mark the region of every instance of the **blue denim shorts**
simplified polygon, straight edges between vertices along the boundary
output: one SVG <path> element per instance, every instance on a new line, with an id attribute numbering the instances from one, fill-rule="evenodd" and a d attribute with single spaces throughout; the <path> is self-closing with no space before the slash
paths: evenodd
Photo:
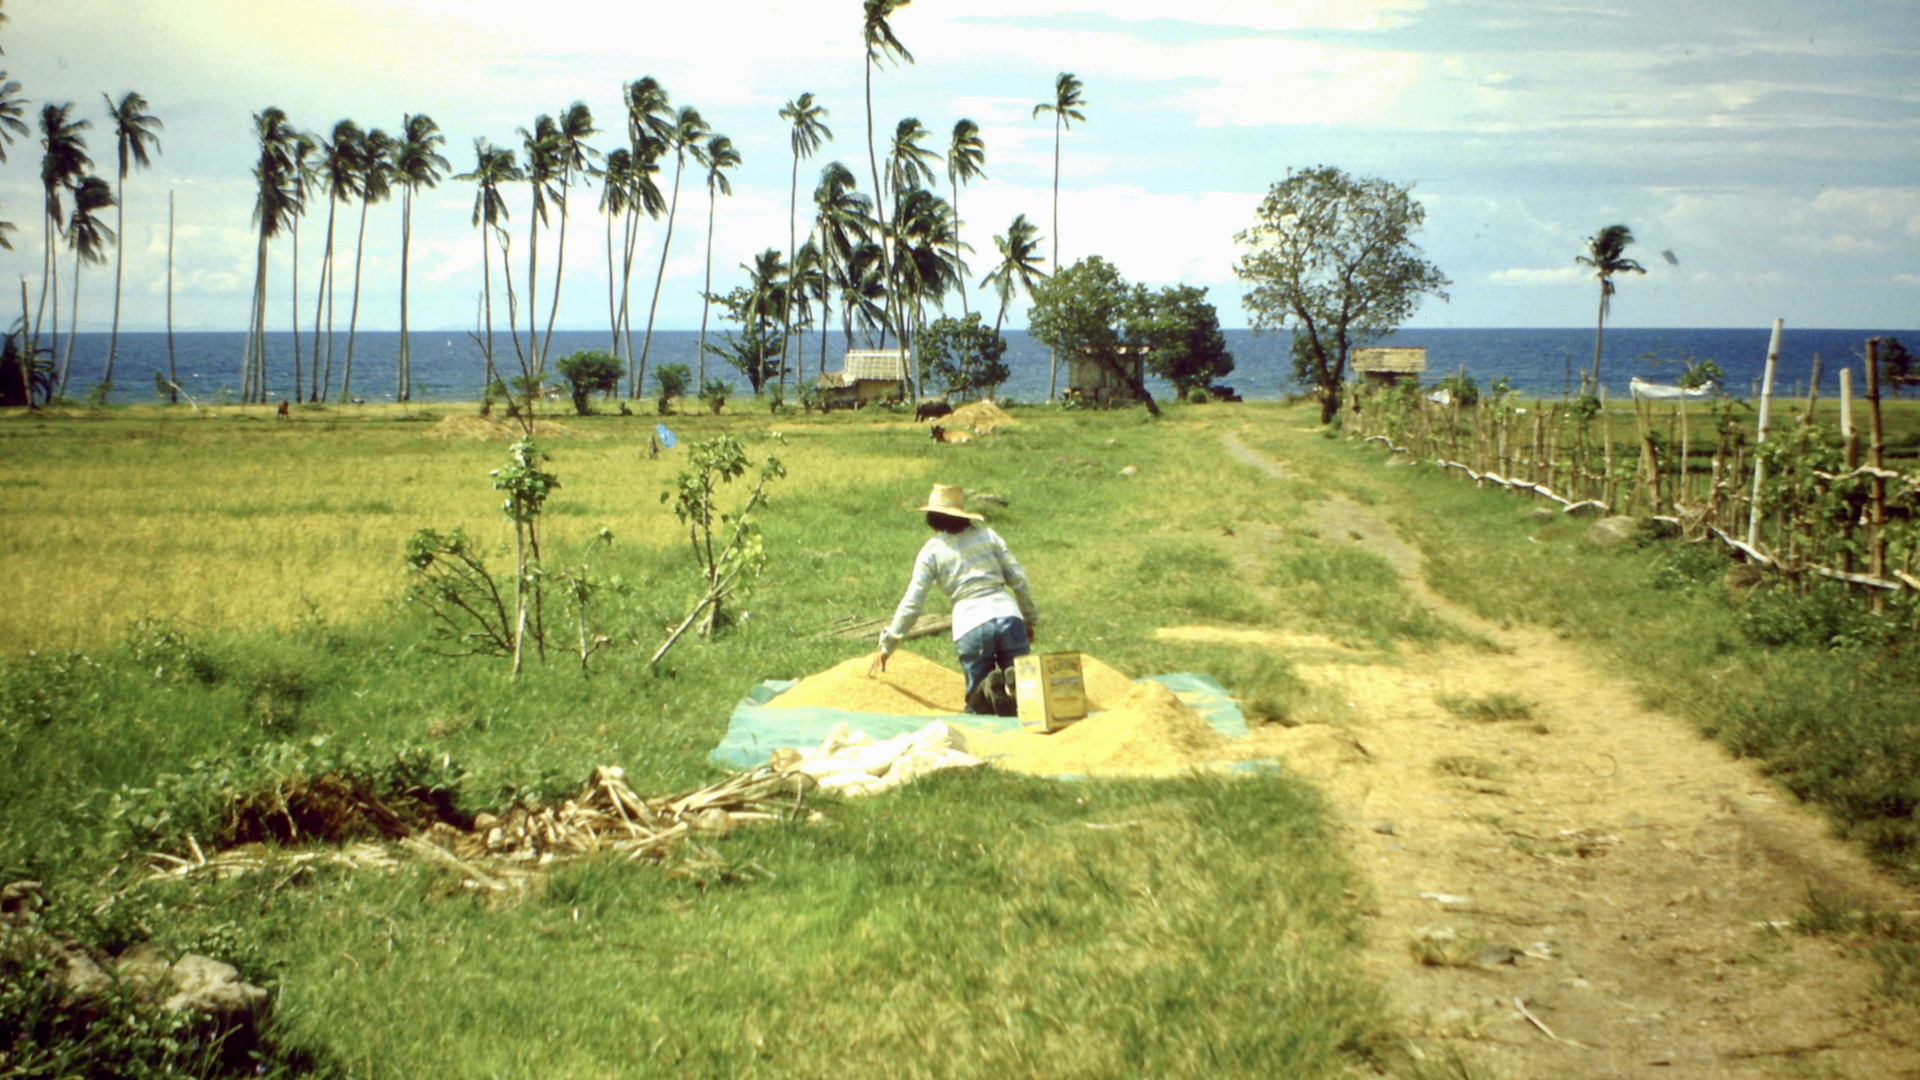
<path id="1" fill-rule="evenodd" d="M 977 685 L 995 668 L 1011 668 L 1014 659 L 1032 651 L 1025 621 L 1014 617 L 1001 617 L 982 624 L 956 640 L 956 647 L 965 678 L 965 692 L 970 699 Z"/>

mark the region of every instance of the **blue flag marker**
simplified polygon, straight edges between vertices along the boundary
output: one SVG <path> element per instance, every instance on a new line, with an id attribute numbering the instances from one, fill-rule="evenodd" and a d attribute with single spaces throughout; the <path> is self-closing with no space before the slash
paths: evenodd
<path id="1" fill-rule="evenodd" d="M 656 425 L 656 435 L 660 444 L 664 448 L 671 449 L 676 445 L 677 441 L 674 433 L 662 423 Z"/>

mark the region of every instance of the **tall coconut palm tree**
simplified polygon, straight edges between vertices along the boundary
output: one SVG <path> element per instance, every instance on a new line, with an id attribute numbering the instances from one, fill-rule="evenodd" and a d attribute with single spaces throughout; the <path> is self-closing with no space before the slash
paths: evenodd
<path id="1" fill-rule="evenodd" d="M 585 140 L 599 133 L 594 127 L 591 111 L 585 103 L 576 101 L 561 115 L 558 126 L 559 141 L 558 152 L 561 174 L 557 195 L 562 219 L 555 263 L 555 280 L 548 321 L 541 349 L 542 358 L 546 356 L 554 328 L 562 284 L 568 220 L 568 196 L 575 171 L 591 172 L 590 159 L 601 156 L 599 151 L 587 146 Z"/>
<path id="2" fill-rule="evenodd" d="M 896 36 L 888 20 L 892 14 L 908 4 L 911 0 L 863 0 L 863 18 L 862 37 L 865 50 L 865 93 L 867 138 L 871 177 L 875 192 L 874 207 L 878 229 L 884 238 L 888 225 L 883 208 L 885 188 L 881 184 L 873 130 L 872 80 L 875 67 L 883 61 L 914 63 L 912 55 Z M 882 282 L 891 282 L 892 274 L 887 262 L 887 246 L 884 241 L 879 244 Z M 894 308 L 889 288 L 887 307 L 890 319 Z"/>
<path id="3" fill-rule="evenodd" d="M 675 115 L 672 128 L 666 138 L 674 153 L 676 163 L 672 193 L 667 212 L 667 229 L 662 246 L 661 256 L 637 369 L 636 385 L 643 386 L 657 308 L 677 214 L 677 199 L 686 157 L 690 149 L 698 148 L 700 139 L 709 132 L 708 126 L 697 110 L 690 106 L 682 106 Z"/>
<path id="4" fill-rule="evenodd" d="M 1593 268 L 1600 283 L 1600 294 L 1591 384 L 1596 393 L 1599 387 L 1602 338 L 1604 323 L 1610 311 L 1610 301 L 1616 290 L 1612 277 L 1618 273 L 1645 273 L 1645 269 L 1637 261 L 1623 257 L 1625 249 L 1635 241 L 1630 228 L 1622 223 L 1604 227 L 1595 236 L 1587 238 L 1588 254 L 1575 257 L 1578 264 Z"/>
<path id="5" fill-rule="evenodd" d="M 932 134 L 918 119 L 909 117 L 898 122 L 891 142 L 884 175 L 892 210 L 897 213 L 903 196 L 906 192 L 932 184 L 936 176 L 935 165 L 942 160 L 938 153 L 924 145 L 924 140 Z"/>
<path id="6" fill-rule="evenodd" d="M 984 169 L 986 150 L 978 124 L 969 119 L 963 118 L 954 125 L 946 160 L 947 170 L 953 192 L 952 204 L 955 220 L 955 262 L 959 260 L 958 243 L 963 222 L 958 209 L 959 188 L 965 183 L 985 177 Z M 963 315 L 968 313 L 965 275 L 958 282 L 962 301 Z"/>
<path id="7" fill-rule="evenodd" d="M 59 383 L 64 393 L 68 378 L 77 326 L 78 299 L 81 270 L 86 263 L 105 263 L 104 245 L 116 242 L 116 234 L 98 217 L 98 213 L 114 205 L 115 199 L 111 188 L 103 178 L 88 175 L 73 191 L 73 208 L 68 218 L 65 234 L 69 250 L 75 260 L 69 331 L 66 349 L 60 366 Z"/>
<path id="8" fill-rule="evenodd" d="M 813 196 L 815 207 L 815 232 L 821 252 L 823 276 L 830 287 L 840 280 L 840 272 L 848 265 L 855 249 L 869 238 L 870 201 L 857 191 L 857 179 L 843 163 L 835 161 L 824 168 Z M 829 306 L 823 310 L 819 375 L 825 374 Z M 850 331 L 847 341 L 851 344 Z"/>
<path id="9" fill-rule="evenodd" d="M 788 102 L 780 111 L 779 116 L 790 123 L 790 145 L 794 156 L 790 184 L 790 230 L 789 263 L 797 266 L 797 181 L 799 164 L 803 158 L 810 158 L 824 143 L 832 139 L 832 133 L 825 123 L 830 112 L 823 106 L 816 104 L 812 92 L 804 92 L 796 99 Z M 791 336 L 791 325 L 783 327 L 783 348 L 780 386 L 784 392 L 786 371 L 785 339 Z"/>
<path id="10" fill-rule="evenodd" d="M 786 333 L 798 333 L 801 339 L 812 325 L 815 301 L 820 304 L 822 330 L 824 336 L 828 314 L 829 280 L 825 272 L 825 256 L 815 238 L 811 238 L 797 249 L 794 260 L 790 264 L 789 280 L 791 300 L 802 308 L 798 324 L 789 321 Z M 796 390 L 804 384 L 804 339 L 795 345 L 795 375 Z M 783 350 L 783 367 L 786 362 Z"/>
<path id="11" fill-rule="evenodd" d="M 368 209 L 373 203 L 383 201 L 391 195 L 392 168 L 396 147 L 395 141 L 381 129 L 376 128 L 367 132 L 360 144 L 355 160 L 359 168 L 359 188 L 361 208 L 356 251 L 352 301 L 350 308 L 349 340 L 343 369 L 342 400 L 351 400 L 351 379 L 357 332 L 357 318 L 364 260 L 364 242 Z"/>
<path id="12" fill-rule="evenodd" d="M 158 118 L 147 113 L 148 103 L 138 92 L 128 92 L 117 105 L 105 96 L 117 140 L 118 160 L 118 189 L 116 195 L 116 232 L 124 236 L 124 184 L 130 168 L 136 164 L 142 168 L 150 167 L 150 152 L 159 152 L 160 146 L 157 131 L 164 126 Z M 103 382 L 111 387 L 116 354 L 124 263 L 125 243 L 117 243 L 116 249 L 115 294 L 109 350 Z"/>
<path id="13" fill-rule="evenodd" d="M 91 126 L 89 120 L 71 118 L 73 103 L 55 104 L 46 102 L 41 109 L 39 121 L 42 151 L 41 178 L 44 194 L 42 291 L 36 310 L 30 356 L 37 352 L 41 322 L 46 312 L 49 289 L 53 292 L 53 351 L 58 351 L 58 288 L 55 260 L 56 239 L 65 229 L 61 193 L 77 186 L 91 164 L 82 132 Z"/>
<path id="14" fill-rule="evenodd" d="M 253 171 L 257 192 L 253 218 L 258 230 L 256 269 L 248 342 L 243 356 L 242 399 L 246 402 L 263 402 L 268 398 L 264 349 L 268 254 L 270 240 L 293 221 L 301 202 L 299 170 L 294 157 L 298 134 L 287 122 L 286 113 L 274 106 L 254 115 L 255 132 L 261 152 Z"/>
<path id="15" fill-rule="evenodd" d="M 333 347 L 333 322 L 335 219 L 337 205 L 359 198 L 362 170 L 359 157 L 364 151 L 365 135 L 352 120 L 340 120 L 334 127 L 330 138 L 321 140 L 319 146 L 319 184 L 326 194 L 328 203 L 327 236 L 315 304 L 314 340 L 309 385 L 309 401 L 324 401 L 330 391 Z M 323 300 L 326 332 L 326 366 L 322 373 L 320 340 Z"/>
<path id="16" fill-rule="evenodd" d="M 471 224 L 480 229 L 483 243 L 483 304 L 485 324 L 485 356 L 488 391 L 499 378 L 494 356 L 493 321 L 491 306 L 490 257 L 489 233 L 504 232 L 504 223 L 511 217 L 502 190 L 503 186 L 522 179 L 513 149 L 494 146 L 482 138 L 475 137 L 474 146 L 476 164 L 471 172 L 457 176 L 456 180 L 476 182 L 477 189 Z"/>
<path id="17" fill-rule="evenodd" d="M 999 296 L 1000 304 L 994 327 L 996 335 L 1000 331 L 1007 309 L 1015 295 L 1024 290 L 1030 293 L 1034 283 L 1049 276 L 1041 265 L 1037 252 L 1038 242 L 1037 231 L 1023 213 L 1012 220 L 1006 235 L 993 238 L 1001 260 L 980 281 L 982 288 L 991 288 Z"/>
<path id="18" fill-rule="evenodd" d="M 643 213 L 656 222 L 667 209 L 667 202 L 657 183 L 660 162 L 669 149 L 674 120 L 668 93 L 655 78 L 646 76 L 624 86 L 630 154 L 633 159 L 633 187 L 629 198 L 625 229 L 619 321 L 630 369 L 629 398 L 638 397 L 643 389 L 638 380 L 638 366 L 632 364 L 633 352 L 630 324 L 630 279 L 639 234 L 638 215 Z"/>
<path id="19" fill-rule="evenodd" d="M 905 308 L 902 341 L 905 345 L 908 331 L 916 335 L 925 322 L 925 309 L 928 301 L 944 307 L 944 296 L 966 273 L 965 263 L 959 261 L 956 247 L 958 239 L 951 207 L 943 198 L 925 188 L 907 188 L 896 207 L 894 227 L 895 248 L 892 259 L 898 281 L 898 293 Z"/>
<path id="20" fill-rule="evenodd" d="M 886 281 L 881 243 L 870 240 L 856 246 L 844 264 L 837 286 L 843 309 L 843 331 L 850 348 L 855 327 L 859 328 L 862 341 L 871 347 L 876 333 L 884 333 L 888 325 L 887 304 L 893 294 Z"/>
<path id="21" fill-rule="evenodd" d="M 534 374 L 544 373 L 544 356 L 538 349 L 537 306 L 537 278 L 538 232 L 541 225 L 549 221 L 548 204 L 561 198 L 556 186 L 558 175 L 563 169 L 564 139 L 558 126 L 550 115 L 537 116 L 533 130 L 518 129 L 525 152 L 526 165 L 522 175 L 531 186 L 531 210 L 529 218 L 529 260 L 528 285 L 529 336 L 527 348 Z M 516 349 L 518 344 L 515 328 Z"/>
<path id="22" fill-rule="evenodd" d="M 396 400 L 411 401 L 411 365 L 409 327 L 409 279 L 411 212 L 414 195 L 421 187 L 434 188 L 450 163 L 435 149 L 445 141 L 434 121 L 425 114 L 410 114 L 403 117 L 402 134 L 395 147 L 392 175 L 402 188 L 402 250 L 400 304 L 400 336 Z"/>
<path id="23" fill-rule="evenodd" d="M 615 265 L 613 227 L 616 218 L 624 222 L 631 220 L 635 175 L 633 154 L 629 148 L 617 148 L 607 153 L 601 173 L 602 191 L 598 207 L 604 219 L 606 232 L 607 283 L 611 341 L 609 353 L 617 359 L 621 356 L 620 323 L 618 292 L 619 275 Z"/>
<path id="24" fill-rule="evenodd" d="M 307 133 L 295 133 L 290 154 L 294 168 L 294 182 L 299 194 L 299 201 L 293 211 L 290 231 L 292 248 L 290 309 L 293 349 L 294 400 L 301 400 L 303 390 L 299 317 L 298 274 L 300 265 L 299 248 L 299 224 L 306 210 L 307 198 L 320 183 L 320 175 L 315 163 L 319 140 Z"/>
<path id="25" fill-rule="evenodd" d="M 705 274 L 702 296 L 702 317 L 699 344 L 697 384 L 704 388 L 706 382 L 705 375 L 706 335 L 711 298 L 711 271 L 714 225 L 717 208 L 717 199 L 720 194 L 732 195 L 732 187 L 724 170 L 740 167 L 743 159 L 726 135 L 716 134 L 709 137 L 704 146 L 697 151 L 697 158 L 707 169 L 706 183 L 710 204 L 709 227 L 707 231 Z"/>
<path id="26" fill-rule="evenodd" d="M 1052 255 L 1053 273 L 1059 270 L 1058 220 L 1058 202 L 1061 136 L 1063 129 L 1070 129 L 1073 121 L 1085 122 L 1085 116 L 1079 110 L 1085 103 L 1081 95 L 1083 85 L 1072 73 L 1062 72 L 1056 76 L 1055 100 L 1035 105 L 1032 115 L 1036 118 L 1050 112 L 1055 120 L 1055 162 L 1052 206 L 1053 224 Z M 1057 356 L 1050 349 L 1050 378 L 1049 401 L 1053 400 L 1056 394 L 1058 369 Z"/>

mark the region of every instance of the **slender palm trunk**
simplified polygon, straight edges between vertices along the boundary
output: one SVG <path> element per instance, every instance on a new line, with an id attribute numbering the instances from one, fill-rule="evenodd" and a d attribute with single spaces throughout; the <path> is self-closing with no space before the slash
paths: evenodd
<path id="1" fill-rule="evenodd" d="M 75 339 L 77 335 L 77 322 L 79 286 L 81 271 L 84 261 L 76 250 L 74 258 L 73 288 L 70 307 L 69 335 L 62 364 L 63 380 L 70 367 Z"/>
<path id="2" fill-rule="evenodd" d="M 301 400 L 303 391 L 302 378 L 299 312 L 298 279 L 299 255 L 299 220 L 297 216 L 293 221 L 292 238 L 292 289 L 290 297 L 290 309 L 293 339 L 292 367 L 295 378 L 293 401 L 297 402 Z"/>
<path id="3" fill-rule="evenodd" d="M 560 228 L 555 267 L 555 286 L 550 304 L 549 320 L 541 347 L 541 355 L 544 359 L 548 352 L 555 323 L 564 270 L 564 257 L 569 215 L 568 207 L 570 188 L 571 163 L 563 174 L 561 203 L 562 223 Z"/>
<path id="4" fill-rule="evenodd" d="M 263 297 L 265 290 L 268 242 L 263 226 L 257 240 L 256 274 L 253 293 L 250 299 L 250 316 L 247 344 L 245 348 L 242 381 L 242 404 L 252 404 L 256 399 L 264 400 L 263 379 L 259 376 L 263 370 L 261 323 L 264 311 Z"/>
<path id="5" fill-rule="evenodd" d="M 485 327 L 486 390 L 483 397 L 491 394 L 494 384 L 499 380 L 498 369 L 495 363 L 493 325 L 491 302 L 490 266 L 491 261 L 488 231 L 494 226 L 484 220 L 481 227 L 483 243 L 483 304 Z"/>
<path id="6" fill-rule="evenodd" d="M 330 310 L 330 306 L 326 302 L 330 297 L 333 272 L 335 233 L 335 210 L 338 202 L 330 194 L 326 242 L 321 270 L 321 279 L 316 290 L 314 330 L 308 400 L 319 403 L 324 396 L 321 380 L 321 333 L 323 309 Z"/>
<path id="7" fill-rule="evenodd" d="M 790 244 L 788 266 L 791 280 L 797 252 L 797 178 L 799 155 L 796 147 L 794 156 L 790 186 Z M 788 346 L 791 335 L 791 303 L 783 314 L 783 345 L 781 357 L 780 385 L 781 397 L 785 397 Z M 804 366 L 804 357 L 796 346 L 795 351 L 799 358 L 800 365 Z M 796 390 L 799 381 L 796 377 Z"/>
<path id="8" fill-rule="evenodd" d="M 961 240 L 961 220 L 958 205 L 958 190 L 957 177 L 953 182 L 954 240 L 953 252 L 956 269 L 960 264 Z M 970 314 L 966 288 L 966 276 L 964 272 L 956 275 L 963 306 L 963 318 Z"/>
<path id="9" fill-rule="evenodd" d="M 623 241 L 622 282 L 619 310 L 620 332 L 624 340 L 626 356 L 631 366 L 634 356 L 633 343 L 631 338 L 630 295 L 631 274 L 638 241 L 638 206 L 628 208 Z M 630 371 L 630 398 L 638 398 L 645 390 L 638 382 L 637 367 Z"/>
<path id="10" fill-rule="evenodd" d="M 370 199 L 363 198 L 357 239 L 352 301 L 350 307 L 349 340 L 343 367 L 342 400 L 351 401 L 351 378 L 357 333 L 357 316 L 361 287 L 366 220 Z"/>
<path id="11" fill-rule="evenodd" d="M 508 249 L 503 245 L 502 261 L 504 281 L 507 294 L 510 335 L 523 379 L 531 380 L 533 372 L 532 364 L 526 350 L 522 349 L 517 326 L 517 296 L 511 280 L 511 258 Z"/>
<path id="12" fill-rule="evenodd" d="M 537 239 L 540 215 L 539 205 L 536 201 L 535 211 L 530 215 L 528 284 L 529 292 L 529 334 L 527 350 L 531 357 L 531 373 L 543 373 L 545 354 L 537 348 L 538 340 L 537 313 L 537 265 L 538 243 Z M 531 398 L 533 388 L 529 385 L 527 389 Z"/>
<path id="13" fill-rule="evenodd" d="M 869 53 L 865 73 L 866 131 L 870 162 L 870 172 L 874 187 L 873 207 L 880 234 L 878 246 L 881 258 L 882 279 L 886 288 L 885 320 L 882 327 L 882 348 L 889 327 L 897 324 L 887 220 L 885 219 L 883 190 L 880 183 L 874 140 L 872 94 L 871 96 L 873 61 Z"/>
<path id="14" fill-rule="evenodd" d="M 172 316 L 174 236 L 174 192 L 169 191 L 169 215 L 166 311 L 169 369 L 169 399 L 171 404 L 177 404 L 179 396 L 175 347 Z"/>
<path id="15" fill-rule="evenodd" d="M 254 320 L 256 343 L 254 351 L 254 389 L 257 402 L 264 403 L 268 400 L 268 385 L 265 340 L 265 328 L 268 292 L 268 263 L 269 241 L 263 231 L 259 247 L 258 262 L 259 289 Z"/>
<path id="16" fill-rule="evenodd" d="M 1052 201 L 1052 250 L 1053 272 L 1057 274 L 1059 269 L 1058 189 L 1059 185 L 1062 114 L 1056 109 L 1055 170 Z M 1055 401 L 1057 390 L 1058 360 L 1056 351 L 1050 346 L 1050 381 L 1048 401 Z"/>
<path id="17" fill-rule="evenodd" d="M 831 291 L 833 279 L 833 265 L 831 247 L 832 241 L 823 227 L 821 246 L 824 258 L 821 301 L 822 305 L 821 340 L 819 366 L 819 378 L 824 379 L 827 354 L 829 325 L 831 320 Z"/>
<path id="18" fill-rule="evenodd" d="M 119 179 L 116 201 L 116 263 L 114 305 L 108 355 L 103 380 L 106 386 L 111 387 L 117 352 L 117 341 L 121 302 L 124 261 L 125 236 L 124 227 L 124 170 Z"/>
<path id="19" fill-rule="evenodd" d="M 42 288 L 33 319 L 32 342 L 32 353 L 37 356 L 37 348 L 43 319 L 46 311 L 50 283 L 57 292 L 57 283 L 53 281 L 53 263 L 56 238 L 52 207 L 50 203 L 43 208 L 43 261 Z M 53 330 L 57 335 L 57 313 Z"/>
<path id="20" fill-rule="evenodd" d="M 706 337 L 710 304 L 711 281 L 712 243 L 717 205 L 717 191 L 710 181 L 709 186 L 710 203 L 709 226 L 707 237 L 704 284 L 702 294 L 703 299 L 701 327 L 698 348 L 698 386 L 704 392 L 705 376 Z"/>
<path id="21" fill-rule="evenodd" d="M 410 401 L 410 343 L 408 313 L 411 200 L 413 190 L 410 185 L 403 193 L 402 204 L 403 245 L 402 250 L 402 271 L 400 297 L 400 339 L 399 344 L 396 400 L 402 402 Z"/>
<path id="22" fill-rule="evenodd" d="M 58 272 L 57 253 L 52 251 L 51 244 L 48 251 L 52 254 L 51 271 L 52 309 L 51 314 L 49 359 L 60 355 L 60 344 L 58 336 L 59 312 Z M 58 395 L 64 397 L 67 393 L 68 370 L 63 364 L 59 369 L 58 384 Z"/>
<path id="23" fill-rule="evenodd" d="M 656 283 L 649 309 L 649 315 L 637 372 L 637 385 L 644 387 L 644 376 L 650 352 L 650 344 L 654 326 L 658 302 L 671 243 L 677 211 L 677 200 L 684 163 L 685 149 L 681 147 L 677 155 L 675 179 L 669 210 L 668 227 L 663 243 L 660 264 L 656 278 Z"/>
<path id="24" fill-rule="evenodd" d="M 1599 380 L 1604 322 L 1607 311 L 1607 299 L 1605 291 L 1605 282 L 1603 278 L 1602 291 L 1596 325 L 1596 338 L 1592 369 L 1592 393 L 1599 394 Z"/>
<path id="25" fill-rule="evenodd" d="M 606 218 L 606 256 L 608 275 L 608 296 L 611 340 L 609 351 L 617 360 L 620 356 L 619 313 L 616 288 L 613 236 L 613 214 L 608 214 Z"/>

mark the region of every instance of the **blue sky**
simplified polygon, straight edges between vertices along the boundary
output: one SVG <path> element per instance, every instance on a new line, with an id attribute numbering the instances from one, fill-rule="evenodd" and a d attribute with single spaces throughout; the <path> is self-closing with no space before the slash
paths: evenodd
<path id="1" fill-rule="evenodd" d="M 988 146 L 988 178 L 959 193 L 977 279 L 1011 217 L 1024 212 L 1051 239 L 1052 125 L 1029 115 L 1065 70 L 1084 81 L 1087 120 L 1063 138 L 1059 235 L 1063 261 L 1100 253 L 1135 281 L 1207 285 L 1227 326 L 1246 325 L 1231 264 L 1262 194 L 1290 168 L 1327 164 L 1413 186 L 1428 214 L 1420 245 L 1453 281 L 1450 302 L 1425 304 L 1412 326 L 1586 326 L 1593 320 L 1597 287 L 1573 261 L 1585 237 L 1616 221 L 1632 227 L 1646 275 L 1622 279 L 1611 318 L 1619 326 L 1920 326 L 1920 4 L 1847 3 L 1468 0 L 916 0 L 892 21 L 917 63 L 881 69 L 873 82 L 877 137 L 914 115 L 943 143 L 957 118 L 977 120 Z M 685 5 L 577 0 L 13 0 L 0 34 L 4 65 L 37 116 L 42 101 L 75 102 L 100 172 L 114 172 L 103 95 L 139 90 L 167 125 L 157 166 L 128 179 L 125 328 L 163 327 L 167 191 L 177 196 L 175 319 L 181 329 L 244 329 L 253 266 L 251 114 L 276 104 L 301 128 L 323 132 L 341 117 L 393 130 L 410 111 L 435 117 L 456 172 L 470 168 L 476 135 L 507 144 L 537 116 L 585 100 L 616 144 L 621 83 L 651 74 L 738 143 L 747 161 L 717 209 L 713 272 L 723 292 L 756 250 L 786 246 L 790 159 L 780 105 L 807 90 L 829 107 L 836 139 L 801 169 L 802 199 L 821 166 L 837 157 L 867 177 L 860 6 L 855 0 Z M 420 329 L 470 329 L 481 281 L 470 186 L 448 180 L 415 207 L 411 323 Z M 37 131 L 0 164 L 0 215 L 20 227 L 0 269 L 38 294 L 41 261 Z M 665 329 L 697 327 L 708 207 L 702 186 L 684 181 L 658 318 Z M 570 227 L 560 325 L 587 330 L 607 323 L 603 223 L 582 191 Z M 398 328 L 399 210 L 378 204 L 369 217 L 361 326 Z M 110 316 L 111 266 L 84 274 L 80 325 L 104 330 Z M 301 233 L 302 290 L 316 282 L 325 206 L 316 204 Z M 665 222 L 643 236 L 633 289 L 650 292 Z M 273 248 L 271 311 L 286 312 L 291 250 L 283 239 Z M 525 194 L 514 193 L 517 275 L 524 272 Z M 354 215 L 342 207 L 338 241 L 350 258 Z M 543 276 L 557 254 L 543 234 Z"/>

